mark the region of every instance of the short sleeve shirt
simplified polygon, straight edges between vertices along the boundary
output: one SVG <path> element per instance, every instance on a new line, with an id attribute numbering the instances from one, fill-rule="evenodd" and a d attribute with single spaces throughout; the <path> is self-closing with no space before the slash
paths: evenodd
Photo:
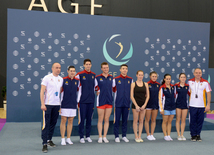
<path id="1" fill-rule="evenodd" d="M 61 102 L 60 101 L 59 94 L 60 96 L 60 89 L 62 86 L 63 82 L 63 78 L 59 76 L 56 77 L 52 74 L 48 74 L 50 75 L 46 75 L 43 79 L 41 85 L 42 85 L 46 86 L 45 95 L 45 105 L 60 105 Z"/>

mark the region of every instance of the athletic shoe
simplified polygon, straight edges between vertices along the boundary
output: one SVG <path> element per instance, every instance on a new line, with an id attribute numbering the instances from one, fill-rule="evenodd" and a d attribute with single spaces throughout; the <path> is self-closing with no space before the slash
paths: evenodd
<path id="1" fill-rule="evenodd" d="M 176 138 L 180 141 L 182 141 L 183 140 L 181 136 L 179 136 Z"/>
<path id="2" fill-rule="evenodd" d="M 72 145 L 73 143 L 70 138 L 67 138 L 66 141 L 69 145 Z"/>
<path id="3" fill-rule="evenodd" d="M 173 140 L 170 136 L 169 134 L 168 138 L 170 141 L 174 141 Z"/>
<path id="4" fill-rule="evenodd" d="M 197 138 L 197 136 L 192 136 L 191 139 L 191 141 L 196 142 Z"/>
<path id="5" fill-rule="evenodd" d="M 86 140 L 91 143 L 92 141 L 90 137 L 87 137 Z"/>
<path id="6" fill-rule="evenodd" d="M 137 139 L 136 137 L 135 142 L 140 143 L 140 139 Z"/>
<path id="7" fill-rule="evenodd" d="M 102 137 L 99 137 L 98 142 L 98 143 L 102 143 Z"/>
<path id="8" fill-rule="evenodd" d="M 54 141 L 49 140 L 47 143 L 47 145 L 52 147 L 56 147 L 56 145 L 52 142 Z"/>
<path id="9" fill-rule="evenodd" d="M 48 151 L 47 144 L 44 144 L 43 147 L 42 152 L 47 153 Z"/>
<path id="10" fill-rule="evenodd" d="M 150 134 L 148 137 L 147 135 L 147 139 L 151 141 L 152 140 L 153 140 Z"/>
<path id="11" fill-rule="evenodd" d="M 81 138 L 80 141 L 80 143 L 85 143 L 85 142 L 84 138 Z"/>
<path id="12" fill-rule="evenodd" d="M 200 142 L 202 141 L 202 138 L 201 140 L 200 135 L 197 135 L 196 140 Z"/>
<path id="13" fill-rule="evenodd" d="M 115 142 L 120 143 L 120 140 L 118 136 L 116 139 L 115 137 Z"/>
<path id="14" fill-rule="evenodd" d="M 106 137 L 103 137 L 103 141 L 106 143 L 110 143 L 109 142 Z"/>
<path id="15" fill-rule="evenodd" d="M 139 141 L 140 139 L 140 142 L 144 142 L 140 137 Z"/>
<path id="16" fill-rule="evenodd" d="M 149 136 L 152 137 L 152 140 L 156 140 L 156 138 L 152 135 Z"/>
<path id="17" fill-rule="evenodd" d="M 61 145 L 66 145 L 65 138 L 62 138 L 61 141 Z"/>
<path id="18" fill-rule="evenodd" d="M 186 138 L 183 136 L 181 136 L 182 140 L 185 141 L 186 141 Z"/>
<path id="19" fill-rule="evenodd" d="M 169 141 L 170 141 L 169 137 L 168 136 L 164 136 L 164 140 Z"/>
<path id="20" fill-rule="evenodd" d="M 129 142 L 129 140 L 125 137 L 121 138 L 124 140 L 122 141 Z"/>

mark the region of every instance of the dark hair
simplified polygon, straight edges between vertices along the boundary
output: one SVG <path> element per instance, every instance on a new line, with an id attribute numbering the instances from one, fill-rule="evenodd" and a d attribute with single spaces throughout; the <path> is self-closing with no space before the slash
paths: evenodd
<path id="1" fill-rule="evenodd" d="M 127 64 L 123 64 L 119 67 L 122 68 L 124 66 L 128 68 L 128 65 Z"/>
<path id="2" fill-rule="evenodd" d="M 74 68 L 75 70 L 75 67 L 73 66 L 69 66 L 68 69 L 69 72 L 70 68 Z"/>
<path id="3" fill-rule="evenodd" d="M 165 80 L 164 79 L 167 77 L 165 76 L 170 76 L 171 78 L 171 75 L 167 73 L 167 74 L 164 75 L 164 78 L 162 81 L 162 86 L 165 82 Z"/>
<path id="4" fill-rule="evenodd" d="M 102 64 L 101 62 L 101 69 L 103 65 L 108 65 L 108 63 L 107 62 L 103 62 Z"/>
<path id="5" fill-rule="evenodd" d="M 186 74 L 184 73 L 180 73 L 179 75 L 179 79 L 181 75 L 185 75 L 186 78 Z"/>
<path id="6" fill-rule="evenodd" d="M 156 74 L 157 76 L 157 72 L 154 71 L 150 72 L 149 76 L 150 75 L 151 77 L 152 74 Z"/>
<path id="7" fill-rule="evenodd" d="M 140 72 L 141 72 L 145 73 L 141 70 L 138 70 L 136 74 L 136 75 Z"/>
<path id="8" fill-rule="evenodd" d="M 91 60 L 89 59 L 85 59 L 84 61 L 84 65 L 86 62 L 90 62 L 91 64 Z"/>

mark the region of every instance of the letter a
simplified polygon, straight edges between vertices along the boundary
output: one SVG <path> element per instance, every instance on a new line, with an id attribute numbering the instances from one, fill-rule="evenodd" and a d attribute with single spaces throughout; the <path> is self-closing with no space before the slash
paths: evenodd
<path id="1" fill-rule="evenodd" d="M 45 12 L 48 12 L 48 10 L 44 1 L 45 0 L 40 0 L 41 4 L 35 4 L 35 1 L 37 0 L 32 0 L 30 5 L 28 9 L 28 10 L 32 10 L 33 7 L 42 7 Z"/>

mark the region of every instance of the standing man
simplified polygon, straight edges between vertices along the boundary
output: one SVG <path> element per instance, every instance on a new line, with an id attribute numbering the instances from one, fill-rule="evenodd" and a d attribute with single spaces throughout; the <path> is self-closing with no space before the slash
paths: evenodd
<path id="1" fill-rule="evenodd" d="M 133 79 L 132 78 L 127 76 L 128 69 L 128 65 L 124 64 L 123 63 L 120 67 L 120 72 L 122 73 L 118 76 L 114 78 L 113 83 L 113 90 L 115 93 L 114 108 L 115 106 L 114 113 L 114 126 L 115 142 L 120 142 L 119 135 L 119 130 L 120 118 L 122 114 L 122 138 L 125 142 L 129 142 L 129 141 L 126 136 L 127 128 L 127 124 L 130 107 L 131 102 L 130 97 L 130 90 L 131 84 L 133 81 Z"/>
<path id="2" fill-rule="evenodd" d="M 69 66 L 67 71 L 68 75 L 68 76 L 63 78 L 62 94 L 61 96 L 62 100 L 61 105 L 61 122 L 60 126 L 61 138 L 61 145 L 66 145 L 66 143 L 71 144 L 69 145 L 73 144 L 73 143 L 70 138 L 72 132 L 73 124 L 73 120 L 76 115 L 77 104 L 79 101 L 79 99 L 77 99 L 77 95 L 79 90 L 80 85 L 81 87 L 79 80 L 74 77 L 76 73 L 75 68 L 74 66 Z M 66 123 L 66 122 L 68 118 L 67 131 L 67 138 L 65 141 L 65 137 Z"/>
<path id="3" fill-rule="evenodd" d="M 194 78 L 189 80 L 188 82 L 189 86 L 190 98 L 189 104 L 190 122 L 190 127 L 191 141 L 202 141 L 200 135 L 202 128 L 204 120 L 204 112 L 208 112 L 210 110 L 211 92 L 212 91 L 210 85 L 208 81 L 202 78 L 202 71 L 200 68 L 196 68 L 194 71 Z M 207 95 L 207 104 L 206 101 L 206 93 Z"/>
<path id="4" fill-rule="evenodd" d="M 41 85 L 40 97 L 41 103 L 41 109 L 43 112 L 43 124 L 42 131 L 43 147 L 42 151 L 46 153 L 47 153 L 48 150 L 47 145 L 51 146 L 52 147 L 56 147 L 56 145 L 52 142 L 52 138 L 54 131 L 55 125 L 56 125 L 59 114 L 60 104 L 60 100 L 59 96 L 62 85 L 63 80 L 62 77 L 59 76 L 61 69 L 61 65 L 58 63 L 54 63 L 52 66 L 52 74 L 46 75 L 43 79 Z"/>
<path id="5" fill-rule="evenodd" d="M 76 78 L 79 79 L 82 86 L 81 88 L 80 86 L 79 95 L 80 99 L 78 108 L 79 126 L 80 143 L 85 143 L 84 136 L 84 123 L 86 119 L 86 139 L 88 142 L 92 142 L 91 137 L 90 139 L 91 125 L 92 117 L 94 108 L 95 94 L 95 78 L 96 74 L 93 72 L 91 72 L 91 65 L 92 67 L 91 60 L 89 59 L 85 59 L 84 62 L 84 70 L 78 73 L 77 72 Z"/>

